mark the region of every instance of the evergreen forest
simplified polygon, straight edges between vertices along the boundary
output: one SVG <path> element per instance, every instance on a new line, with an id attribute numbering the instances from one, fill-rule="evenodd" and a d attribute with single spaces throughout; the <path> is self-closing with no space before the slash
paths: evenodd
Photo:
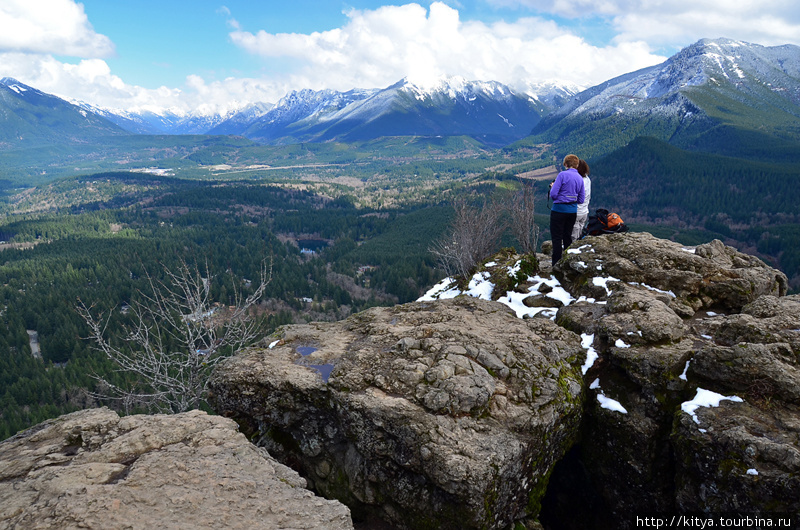
<path id="1" fill-rule="evenodd" d="M 258 275 L 262 262 L 270 263 L 272 274 L 261 310 L 268 331 L 284 323 L 338 319 L 375 305 L 390 305 L 411 301 L 440 278 L 426 248 L 448 223 L 447 207 L 433 204 L 379 211 L 357 207 L 349 196 L 333 198 L 313 192 L 245 182 L 194 182 L 116 173 L 95 175 L 58 183 L 68 198 L 99 184 L 125 192 L 105 202 L 77 203 L 67 207 L 7 215 L 7 222 L 0 227 L 0 396 L 0 439 L 4 439 L 20 430 L 63 413 L 101 404 L 92 396 L 96 376 L 124 378 L 85 338 L 89 332 L 76 310 L 79 299 L 99 313 L 110 314 L 109 331 L 112 335 L 126 317 L 126 308 L 147 289 L 147 275 L 158 278 L 184 261 L 212 272 L 211 297 L 218 304 L 232 304 L 235 291 L 246 292 Z M 44 192 L 55 198 L 52 187 Z"/>

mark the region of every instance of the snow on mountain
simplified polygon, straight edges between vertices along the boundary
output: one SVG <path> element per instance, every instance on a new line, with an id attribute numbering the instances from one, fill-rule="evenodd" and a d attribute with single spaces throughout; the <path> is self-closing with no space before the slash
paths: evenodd
<path id="1" fill-rule="evenodd" d="M 5 86 L 18 94 L 22 94 L 32 89 L 13 78 L 5 77 L 0 80 L 0 84 Z"/>
<path id="2" fill-rule="evenodd" d="M 54 142 L 81 142 L 87 139 L 95 139 L 126 134 L 126 132 L 111 122 L 84 109 L 77 107 L 62 99 L 24 84 L 10 77 L 0 78 L 0 144 L 7 140 L 10 145 L 33 145 L 48 144 Z"/>
<path id="3" fill-rule="evenodd" d="M 788 45 L 770 48 L 727 39 L 703 39 L 681 51 L 663 63 L 618 77 L 580 93 L 546 121 L 551 122 L 567 115 L 624 113 L 628 115 L 639 115 L 653 112 L 670 112 L 669 105 L 674 110 L 680 107 L 677 103 L 690 88 L 699 87 L 738 92 L 742 94 L 752 93 L 765 87 L 772 92 L 783 94 L 796 103 L 800 103 L 800 47 Z"/>
<path id="4" fill-rule="evenodd" d="M 249 138 L 268 143 L 287 135 L 292 128 L 296 129 L 318 121 L 325 121 L 326 117 L 337 112 L 353 103 L 369 97 L 375 90 L 354 89 L 347 92 L 340 92 L 332 90 L 315 91 L 308 89 L 289 93 L 270 109 L 249 123 L 243 121 L 235 134 L 241 134 Z M 231 123 L 227 122 L 212 132 L 217 132 L 221 129 L 230 127 Z"/>
<path id="5" fill-rule="evenodd" d="M 114 110 L 96 106 L 77 100 L 69 100 L 70 103 L 84 110 L 106 119 L 127 131 L 136 134 L 163 134 L 163 129 L 155 127 L 143 114 L 119 110 Z"/>
<path id="6" fill-rule="evenodd" d="M 237 135 L 242 135 L 247 128 L 253 123 L 275 108 L 275 104 L 263 103 L 252 103 L 237 111 L 207 131 L 210 134 Z"/>
<path id="7" fill-rule="evenodd" d="M 492 81 L 468 81 L 461 77 L 442 77 L 425 87 L 404 79 L 384 89 L 354 89 L 346 92 L 305 89 L 289 93 L 276 104 L 255 103 L 222 115 L 199 111 L 188 113 L 171 109 L 163 110 L 136 109 L 128 111 L 96 107 L 79 101 L 72 102 L 82 108 L 105 118 L 130 132 L 141 134 L 213 134 L 240 135 L 265 143 L 289 143 L 297 141 L 323 141 L 335 138 L 362 139 L 386 135 L 481 135 L 503 142 L 525 136 L 543 115 L 560 106 L 566 98 L 577 93 L 578 87 L 555 83 L 532 85 L 518 92 L 500 83 Z"/>
<path id="8" fill-rule="evenodd" d="M 244 111 L 231 111 L 225 115 L 199 111 L 189 113 L 176 109 L 141 109 L 127 110 L 113 109 L 96 106 L 74 99 L 71 103 L 105 118 L 128 131 L 137 134 L 185 134 L 189 135 L 206 134 L 212 129 L 238 113 Z"/>
<path id="9" fill-rule="evenodd" d="M 349 141 L 401 135 L 468 135 L 501 145 L 534 133 L 546 135 L 549 142 L 568 136 L 601 134 L 590 129 L 603 127 L 619 137 L 616 144 L 646 133 L 670 137 L 690 128 L 703 129 L 713 122 L 751 119 L 754 111 L 785 121 L 800 116 L 800 48 L 793 46 L 766 47 L 727 39 L 702 40 L 680 51 L 664 63 L 620 76 L 588 89 L 560 82 L 538 83 L 515 89 L 494 81 L 469 81 L 461 77 L 442 77 L 423 85 L 404 79 L 384 89 L 354 89 L 346 92 L 304 89 L 287 94 L 277 104 L 255 103 L 220 114 L 204 108 L 189 112 L 173 109 L 150 109 L 112 110 L 74 101 L 83 110 L 105 118 L 125 130 L 141 134 L 214 134 L 241 135 L 263 143 L 284 143 L 336 140 Z M 10 90 L 17 95 L 31 89 L 19 83 L 7 82 Z M 726 107 L 714 103 L 726 99 Z"/>
<path id="10" fill-rule="evenodd" d="M 287 95 L 273 109 L 253 123 L 243 134 L 257 141 L 282 143 L 300 141 L 361 140 L 384 136 L 415 135 L 459 135 L 482 136 L 493 141 L 508 142 L 527 135 L 531 128 L 550 108 L 539 100 L 522 93 L 518 93 L 498 82 L 468 81 L 460 77 L 443 77 L 430 85 L 422 86 L 404 79 L 384 89 L 366 90 L 355 90 L 343 93 L 329 90 L 317 91 L 304 90 Z"/>
<path id="11" fill-rule="evenodd" d="M 529 83 L 523 92 L 533 99 L 544 103 L 548 108 L 557 109 L 561 107 L 567 100 L 586 89 L 585 87 L 572 83 L 557 81 L 549 81 L 538 83 Z"/>
<path id="12" fill-rule="evenodd" d="M 767 127 L 796 121 L 800 114 L 800 47 L 790 45 L 769 47 L 727 39 L 705 39 L 685 48 L 663 63 L 615 78 L 577 94 L 538 124 L 533 132 L 542 135 L 548 141 L 567 140 L 571 137 L 589 137 L 604 135 L 607 149 L 623 145 L 637 136 L 652 136 L 681 145 L 690 145 L 692 139 L 719 124 L 729 124 L 749 128 L 762 121 Z"/>
<path id="13" fill-rule="evenodd" d="M 505 85 L 492 81 L 469 81 L 459 76 L 452 77 L 440 77 L 431 87 L 423 87 L 404 78 L 396 87 L 407 92 L 414 94 L 415 98 L 421 101 L 439 96 L 446 97 L 453 100 L 461 99 L 467 101 L 473 101 L 480 96 L 502 99 L 510 97 L 513 92 Z"/>

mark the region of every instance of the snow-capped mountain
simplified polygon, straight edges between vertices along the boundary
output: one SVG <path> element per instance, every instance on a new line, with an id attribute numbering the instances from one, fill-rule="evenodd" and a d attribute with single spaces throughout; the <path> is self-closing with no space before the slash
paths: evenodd
<path id="1" fill-rule="evenodd" d="M 95 126 L 112 134 L 209 134 L 240 135 L 264 143 L 288 143 L 337 139 L 343 141 L 366 140 L 384 136 L 412 135 L 427 136 L 467 135 L 476 137 L 487 143 L 506 144 L 523 137 L 559 99 L 575 90 L 554 85 L 518 93 L 498 82 L 474 82 L 454 77 L 440 79 L 430 86 L 423 87 L 405 79 L 385 89 L 354 89 L 346 92 L 302 90 L 289 93 L 276 104 L 256 103 L 223 115 L 201 111 L 188 113 L 176 110 L 121 110 L 104 108 L 77 101 L 70 102 L 43 93 L 10 79 L 4 80 L 4 88 L 9 95 L 5 100 L 30 100 L 34 93 L 40 102 L 46 99 L 49 108 L 91 119 Z M 49 136 L 47 130 L 41 127 L 51 110 L 41 108 L 26 114 L 29 123 L 11 123 L 7 116 L 4 131 L 17 139 L 16 130 L 38 130 L 33 136 Z M 65 137 L 64 131 L 52 130 L 53 138 Z M 59 118 L 54 124 L 65 122 Z"/>
<path id="2" fill-rule="evenodd" d="M 430 86 L 423 87 L 405 79 L 385 89 L 355 89 L 344 92 L 306 89 L 289 93 L 276 104 L 255 103 L 237 111 L 222 115 L 197 112 L 188 114 L 171 111 L 121 111 L 99 108 L 78 102 L 81 107 L 104 117 L 128 131 L 139 134 L 209 134 L 240 135 L 262 143 L 277 144 L 338 139 L 343 141 L 362 140 L 385 136 L 412 135 L 468 135 L 482 138 L 486 142 L 507 143 L 525 136 L 542 117 L 579 91 L 578 87 L 554 83 L 529 86 L 524 92 L 517 92 L 500 83 L 468 81 L 459 77 L 441 78 Z"/>
<path id="3" fill-rule="evenodd" d="M 559 109 L 571 98 L 583 91 L 587 88 L 573 83 L 550 81 L 551 82 L 533 83 L 528 83 L 527 87 L 523 92 L 532 98 L 541 101 L 547 108 L 554 109 Z"/>
<path id="4" fill-rule="evenodd" d="M 237 135 L 243 135 L 244 132 L 251 124 L 259 119 L 275 107 L 275 104 L 263 103 L 251 103 L 240 110 L 236 111 L 207 131 L 208 134 Z"/>
<path id="5" fill-rule="evenodd" d="M 790 45 L 767 47 L 726 39 L 703 39 L 681 51 L 663 63 L 618 77 L 579 93 L 537 125 L 533 132 L 550 141 L 594 138 L 605 150 L 624 145 L 637 136 L 652 136 L 685 147 L 697 144 L 698 138 L 721 126 L 731 126 L 775 132 L 783 127 L 796 130 L 800 112 L 800 47 Z"/>
<path id="6" fill-rule="evenodd" d="M 45 145 L 63 143 L 84 143 L 127 134 L 124 130 L 105 119 L 91 112 L 71 104 L 60 98 L 43 92 L 9 77 L 0 79 L 0 144 L 20 146 Z"/>
<path id="7" fill-rule="evenodd" d="M 423 87 L 405 79 L 383 90 L 355 90 L 347 92 L 305 90 L 289 94 L 272 109 L 240 133 L 254 140 L 269 143 L 291 143 L 301 141 L 323 141 L 335 139 L 344 141 L 363 140 L 384 136 L 424 135 L 466 135 L 480 137 L 486 141 L 504 143 L 526 136 L 542 115 L 551 110 L 547 103 L 558 97 L 557 90 L 569 92 L 561 87 L 543 92 L 544 97 L 536 98 L 524 93 L 517 93 L 505 85 L 495 82 L 473 82 L 457 77 L 439 79 L 433 86 Z"/>
<path id="8" fill-rule="evenodd" d="M 12 144 L 30 138 L 92 138 L 101 134 L 212 134 L 239 135 L 262 143 L 275 144 L 323 141 L 362 141 L 387 136 L 471 136 L 491 145 L 504 145 L 532 134 L 531 142 L 555 142 L 561 150 L 579 149 L 586 158 L 606 153 L 640 136 L 652 136 L 683 148 L 736 151 L 737 144 L 729 139 L 735 135 L 743 143 L 741 131 L 758 135 L 761 144 L 781 137 L 783 142 L 800 140 L 800 47 L 790 45 L 767 47 L 727 39 L 703 40 L 680 51 L 664 63 L 621 76 L 586 90 L 559 83 L 532 85 L 516 90 L 497 82 L 468 81 L 459 77 L 441 78 L 424 86 L 404 79 L 384 89 L 354 89 L 346 92 L 302 90 L 289 93 L 276 104 L 256 103 L 221 115 L 202 109 L 188 113 L 176 110 L 122 111 L 98 108 L 82 103 L 78 107 L 7 78 L 0 82 L 0 122 L 3 136 Z M 33 105 L 36 110 L 17 112 L 15 108 Z"/>
<path id="9" fill-rule="evenodd" d="M 264 104 L 251 105 L 240 111 L 233 111 L 223 115 L 219 114 L 203 112 L 185 112 L 171 109 L 161 110 L 130 110 L 130 111 L 100 107 L 76 100 L 71 102 L 82 108 L 108 120 L 129 132 L 139 134 L 203 135 L 221 123 L 235 116 L 239 113 L 246 113 L 253 107 L 262 108 Z"/>
<path id="10" fill-rule="evenodd" d="M 209 134 L 237 134 L 266 143 L 271 143 L 286 136 L 291 137 L 290 130 L 299 122 L 314 120 L 324 120 L 326 116 L 344 108 L 354 102 L 368 97 L 375 91 L 355 89 L 347 92 L 339 92 L 332 90 L 315 91 L 308 89 L 294 91 L 288 94 L 275 105 L 259 115 L 253 114 L 254 119 L 247 121 L 247 116 L 235 116 L 210 130 Z"/>

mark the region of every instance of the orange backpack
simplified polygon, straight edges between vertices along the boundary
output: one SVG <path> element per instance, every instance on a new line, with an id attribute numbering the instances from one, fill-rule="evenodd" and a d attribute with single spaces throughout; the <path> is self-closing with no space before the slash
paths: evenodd
<path id="1" fill-rule="evenodd" d="M 629 229 L 618 214 L 608 212 L 608 210 L 600 208 L 596 210 L 595 215 L 590 217 L 587 225 L 582 232 L 582 237 L 588 235 L 598 235 L 612 233 L 618 233 L 627 232 Z"/>
<path id="2" fill-rule="evenodd" d="M 608 230 L 616 230 L 619 225 L 624 224 L 623 221 L 619 215 L 615 213 L 609 213 L 607 216 L 607 220 L 606 225 Z"/>

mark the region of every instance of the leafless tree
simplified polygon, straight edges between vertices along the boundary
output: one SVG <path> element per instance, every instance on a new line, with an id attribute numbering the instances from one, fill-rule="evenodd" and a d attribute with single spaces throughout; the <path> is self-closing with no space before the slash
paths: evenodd
<path id="1" fill-rule="evenodd" d="M 520 188 L 513 197 L 508 208 L 511 221 L 511 226 L 512 232 L 520 246 L 519 250 L 524 254 L 531 254 L 535 253 L 538 243 L 538 228 L 535 223 L 534 216 L 535 211 L 534 206 L 534 192 L 532 182 L 519 178 Z"/>
<path id="2" fill-rule="evenodd" d="M 77 310 L 88 325 L 96 349 L 102 352 L 130 377 L 131 384 L 121 387 L 99 376 L 97 398 L 118 400 L 123 410 L 146 409 L 151 412 L 177 413 L 197 408 L 206 397 L 208 380 L 212 368 L 230 354 L 257 341 L 262 335 L 263 320 L 253 313 L 271 279 L 271 264 L 262 263 L 260 281 L 249 295 L 245 296 L 234 280 L 233 306 L 221 306 L 211 303 L 210 287 L 214 279 L 209 273 L 207 264 L 202 274 L 198 266 L 191 267 L 183 261 L 177 271 L 165 269 L 165 280 L 158 280 L 147 273 L 149 293 L 140 292 L 141 300 L 132 302 L 129 312 L 130 320 L 118 337 L 107 337 L 107 331 L 110 315 L 93 315 L 92 309 L 79 300 Z"/>
<path id="3" fill-rule="evenodd" d="M 441 238 L 433 243 L 429 250 L 436 258 L 439 266 L 449 277 L 466 281 L 470 278 L 476 266 L 484 259 L 490 256 L 507 226 L 503 218 L 503 209 L 493 202 L 485 201 L 479 205 L 472 205 L 465 197 L 454 200 L 455 215 L 449 231 Z"/>

